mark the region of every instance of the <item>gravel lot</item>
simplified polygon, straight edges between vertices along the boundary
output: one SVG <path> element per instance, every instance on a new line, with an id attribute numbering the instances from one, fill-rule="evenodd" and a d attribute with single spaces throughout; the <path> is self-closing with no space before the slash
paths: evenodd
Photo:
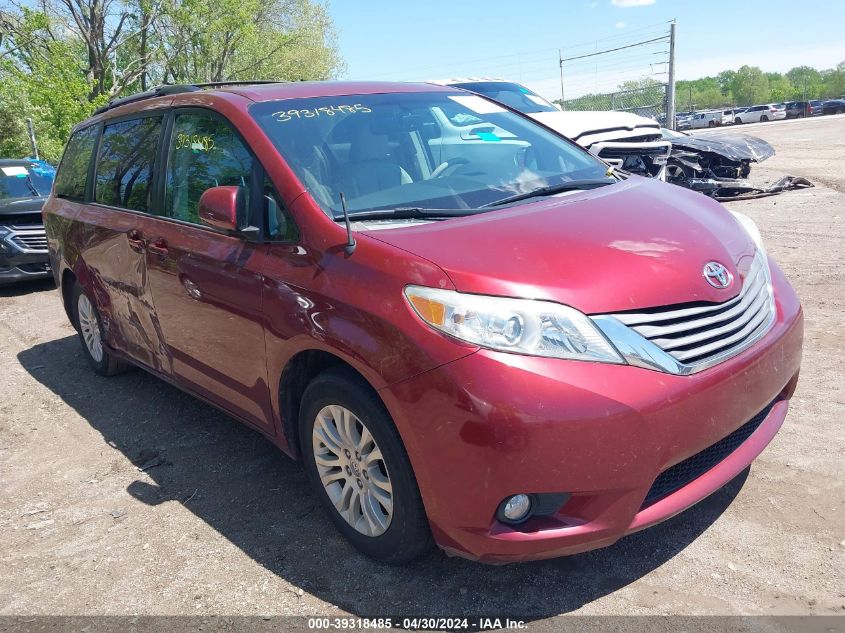
<path id="1" fill-rule="evenodd" d="M 820 187 L 729 205 L 758 221 L 769 251 L 782 266 L 802 297 L 806 314 L 806 346 L 801 381 L 784 428 L 751 468 L 720 492 L 672 520 L 599 551 L 553 561 L 491 568 L 436 553 L 406 569 L 387 568 L 362 559 L 337 535 L 309 493 L 302 471 L 261 437 L 222 414 L 141 371 L 105 380 L 89 371 L 51 284 L 35 284 L 0 290 L 0 362 L 5 377 L 0 394 L 0 614 L 341 614 L 510 615 L 536 620 L 562 614 L 845 614 L 845 494 L 843 490 L 845 322 L 845 177 L 845 116 L 750 126 L 725 131 L 755 134 L 772 142 L 779 154 L 754 171 L 755 178 L 772 179 L 784 172 L 807 176 Z"/>

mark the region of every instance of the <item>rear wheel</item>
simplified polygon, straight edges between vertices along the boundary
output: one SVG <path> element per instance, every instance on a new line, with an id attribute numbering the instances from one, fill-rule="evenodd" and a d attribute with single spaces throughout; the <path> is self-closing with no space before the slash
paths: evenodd
<path id="1" fill-rule="evenodd" d="M 411 465 L 399 435 L 383 404 L 366 383 L 351 371 L 331 368 L 313 380 L 304 393 L 300 410 L 300 447 L 308 477 L 325 510 L 339 531 L 360 551 L 370 557 L 385 563 L 403 564 L 416 558 L 433 546 L 430 529 Z"/>
<path id="2" fill-rule="evenodd" d="M 734 121 L 735 124 L 741 124 L 742 122 L 741 118 L 737 117 Z"/>
<path id="3" fill-rule="evenodd" d="M 86 358 L 97 375 L 110 376 L 124 371 L 131 366 L 111 355 L 103 343 L 103 329 L 101 320 L 95 306 L 78 282 L 74 287 L 72 295 L 72 305 L 78 333 Z"/>
<path id="4" fill-rule="evenodd" d="M 761 122 L 766 122 L 768 121 L 768 117 L 766 115 L 762 115 L 760 119 Z"/>
<path id="5" fill-rule="evenodd" d="M 715 127 L 715 122 L 711 120 L 711 121 L 708 122 L 708 127 Z"/>

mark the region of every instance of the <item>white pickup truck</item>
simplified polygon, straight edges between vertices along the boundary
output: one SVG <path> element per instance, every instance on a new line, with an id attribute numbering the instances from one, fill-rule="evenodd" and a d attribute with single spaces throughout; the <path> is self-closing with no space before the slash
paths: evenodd
<path id="1" fill-rule="evenodd" d="M 690 121 L 690 128 L 694 129 L 707 128 L 711 128 L 722 125 L 723 121 L 723 113 L 720 111 L 707 111 L 694 113 Z"/>
<path id="2" fill-rule="evenodd" d="M 660 126 L 656 121 L 629 112 L 611 111 L 562 111 L 540 96 L 520 84 L 499 80 L 473 80 L 467 79 L 432 82 L 471 91 L 499 102 L 527 115 L 584 147 L 610 164 L 635 174 L 650 176 L 665 180 L 666 162 L 671 151 L 671 143 L 662 138 Z"/>

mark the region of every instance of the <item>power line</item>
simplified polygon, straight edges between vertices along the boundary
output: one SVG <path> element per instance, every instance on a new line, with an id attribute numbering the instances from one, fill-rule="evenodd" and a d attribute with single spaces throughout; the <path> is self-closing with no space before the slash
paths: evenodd
<path id="1" fill-rule="evenodd" d="M 654 42 L 668 40 L 668 36 L 663 36 L 654 39 L 635 43 L 615 48 L 569 58 L 560 58 L 560 64 L 567 62 L 606 54 L 643 45 Z"/>

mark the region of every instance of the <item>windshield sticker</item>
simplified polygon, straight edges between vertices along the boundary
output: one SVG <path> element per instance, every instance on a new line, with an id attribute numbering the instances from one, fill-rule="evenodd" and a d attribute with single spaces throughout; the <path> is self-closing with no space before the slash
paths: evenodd
<path id="1" fill-rule="evenodd" d="M 491 142 L 500 142 L 501 138 L 494 133 L 490 132 L 477 132 L 476 134 L 481 140 Z"/>
<path id="2" fill-rule="evenodd" d="M 215 148 L 215 143 L 213 137 L 207 135 L 203 135 L 179 133 L 176 138 L 176 142 L 175 149 L 190 149 L 193 153 L 208 152 Z"/>
<path id="3" fill-rule="evenodd" d="M 353 104 L 349 105 L 344 104 L 340 105 L 334 105 L 310 109 L 293 109 L 285 111 L 274 112 L 270 115 L 276 122 L 286 122 L 295 119 L 306 119 L 345 114 L 368 113 L 373 112 L 370 108 L 360 104 Z"/>
<path id="4" fill-rule="evenodd" d="M 22 166 L 10 166 L 0 168 L 6 176 L 24 178 L 28 176 L 28 172 L 26 168 Z"/>
<path id="5" fill-rule="evenodd" d="M 469 109 L 478 114 L 486 114 L 506 112 L 506 109 L 498 105 L 479 96 L 473 95 L 450 95 L 449 98 L 459 104 Z"/>

